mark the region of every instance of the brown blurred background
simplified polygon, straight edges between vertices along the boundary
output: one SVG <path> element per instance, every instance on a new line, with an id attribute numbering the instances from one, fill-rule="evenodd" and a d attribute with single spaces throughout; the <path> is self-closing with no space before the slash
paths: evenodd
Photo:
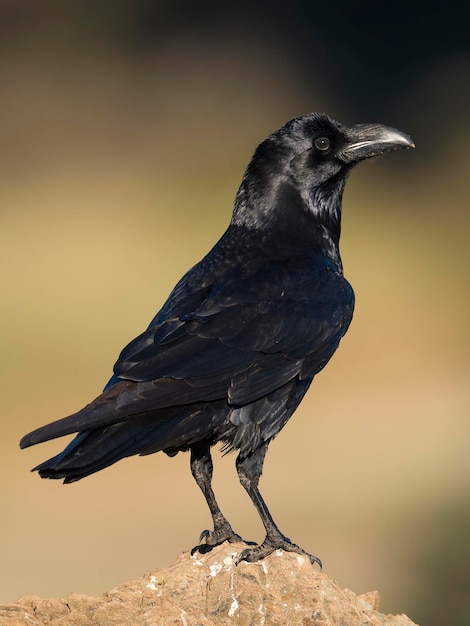
<path id="1" fill-rule="evenodd" d="M 468 563 L 470 558 L 469 345 L 469 76 L 468 16 L 463 2 L 396 3 L 291 1 L 283 4 L 124 0 L 112 2 L 5 0 L 0 3 L 0 203 L 2 411 L 0 497 L 1 602 L 26 594 L 61 595 L 71 591 L 96 594 L 150 569 L 169 565 L 181 551 L 190 549 L 211 518 L 190 473 L 188 455 L 134 458 L 68 487 L 30 474 L 28 469 L 64 447 L 64 440 L 19 452 L 18 438 L 33 428 L 77 410 L 100 392 L 123 345 L 144 329 L 180 275 L 209 249 L 227 226 L 237 185 L 256 144 L 289 118 L 314 110 L 325 111 L 345 123 L 378 121 L 411 133 L 418 148 L 364 164 L 353 173 L 345 195 L 342 250 L 345 271 L 358 296 L 355 319 L 335 358 L 314 383 L 304 403 L 269 450 L 261 489 L 281 530 L 324 561 L 326 573 L 357 592 L 379 588 L 383 612 L 406 612 L 419 624 L 459 626 L 470 622 Z M 220 503 L 236 530 L 249 539 L 262 540 L 262 526 L 235 476 L 234 458 L 216 455 L 215 486 Z"/>

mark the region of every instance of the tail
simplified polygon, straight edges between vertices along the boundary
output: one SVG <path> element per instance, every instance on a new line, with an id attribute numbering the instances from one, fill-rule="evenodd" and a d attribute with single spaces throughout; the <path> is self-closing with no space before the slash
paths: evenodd
<path id="1" fill-rule="evenodd" d="M 136 384 L 127 381 L 123 381 L 102 394 L 78 412 L 41 427 L 29 433 L 22 438 L 19 445 L 21 449 L 66 435 L 88 431 L 122 421 L 128 414 L 143 412 L 139 404 L 136 391 Z"/>
<path id="2" fill-rule="evenodd" d="M 129 422 L 123 422 L 100 428 L 80 432 L 61 453 L 35 467 L 31 471 L 37 471 L 42 478 L 59 479 L 64 479 L 64 483 L 74 482 L 103 469 L 126 457 L 140 452 L 143 445 L 143 440 L 151 434 L 148 428 L 143 427 L 141 420 L 137 419 L 135 423 Z"/>
<path id="3" fill-rule="evenodd" d="M 163 451 L 170 455 L 189 449 L 196 441 L 211 440 L 214 434 L 214 429 L 221 426 L 226 413 L 220 408 L 227 405 L 224 400 L 219 402 L 163 409 L 143 415 L 136 415 L 112 424 L 79 432 L 66 448 L 59 454 L 33 468 L 42 478 L 63 479 L 64 483 L 74 482 L 103 469 L 122 459 L 136 454 L 143 455 Z"/>
<path id="4" fill-rule="evenodd" d="M 135 418 L 145 414 L 156 413 L 161 414 L 164 408 L 164 415 L 174 407 L 180 407 L 197 406 L 203 401 L 220 399 L 221 395 L 219 388 L 209 391 L 203 387 L 192 387 L 187 381 L 168 378 L 137 383 L 133 381 L 123 380 L 106 388 L 104 392 L 89 404 L 79 411 L 69 416 L 41 427 L 24 436 L 20 442 L 20 448 L 24 448 L 69 434 L 95 430 Z"/>

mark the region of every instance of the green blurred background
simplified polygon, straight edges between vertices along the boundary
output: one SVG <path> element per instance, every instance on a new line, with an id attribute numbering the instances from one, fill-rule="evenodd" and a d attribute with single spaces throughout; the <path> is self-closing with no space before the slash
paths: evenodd
<path id="1" fill-rule="evenodd" d="M 0 205 L 2 404 L 0 498 L 1 601 L 11 601 L 23 594 L 62 595 L 71 591 L 96 594 L 153 568 L 168 566 L 181 551 L 190 549 L 210 520 L 205 503 L 190 474 L 188 455 L 134 458 L 68 487 L 30 474 L 29 468 L 63 448 L 64 440 L 19 452 L 18 439 L 28 430 L 77 410 L 99 393 L 122 346 L 144 328 L 181 274 L 202 257 L 227 226 L 237 185 L 256 144 L 289 118 L 314 110 L 327 112 L 344 123 L 384 122 L 411 134 L 418 149 L 369 162 L 354 171 L 345 194 L 342 250 L 345 272 L 356 291 L 357 307 L 353 323 L 339 350 L 268 454 L 261 489 L 279 526 L 288 536 L 323 559 L 326 573 L 357 592 L 379 588 L 383 612 L 405 612 L 422 625 L 470 624 L 468 564 L 470 557 L 469 359 L 469 98 L 468 2 L 320 2 L 296 0 L 282 4 L 118 0 L 114 2 L 4 0 L 0 5 Z M 222 507 L 236 530 L 248 539 L 262 540 L 262 527 L 235 474 L 233 457 L 216 458 L 215 488 Z"/>

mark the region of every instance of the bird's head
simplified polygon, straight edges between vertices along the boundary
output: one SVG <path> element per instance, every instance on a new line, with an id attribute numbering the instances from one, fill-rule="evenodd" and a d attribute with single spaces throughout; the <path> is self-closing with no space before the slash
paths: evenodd
<path id="1" fill-rule="evenodd" d="M 342 192 L 348 175 L 352 167 L 362 160 L 391 151 L 415 147 L 410 137 L 398 130 L 378 124 L 358 124 L 350 127 L 342 125 L 325 114 L 313 113 L 289 121 L 259 145 L 247 169 L 236 200 L 232 223 L 253 229 L 277 226 L 285 230 L 290 222 L 297 231 L 305 226 L 305 218 L 318 218 L 314 221 L 333 232 L 336 228 L 339 237 Z"/>

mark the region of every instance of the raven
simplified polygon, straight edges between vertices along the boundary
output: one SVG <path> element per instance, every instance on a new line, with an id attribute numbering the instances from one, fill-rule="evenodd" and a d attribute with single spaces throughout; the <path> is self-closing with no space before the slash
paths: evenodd
<path id="1" fill-rule="evenodd" d="M 240 482 L 250 497 L 267 531 L 262 544 L 243 550 L 237 560 L 256 561 L 280 548 L 308 556 L 313 564 L 321 562 L 285 537 L 277 528 L 257 487 L 268 446 L 290 418 L 316 375 L 329 361 L 352 320 L 355 293 L 344 277 L 339 250 L 342 195 L 349 172 L 361 160 L 395 150 L 415 147 L 409 136 L 395 129 L 377 124 L 342 125 L 324 114 L 314 113 L 292 119 L 258 146 L 241 182 L 229 227 L 211 251 L 181 278 L 145 332 L 124 347 L 104 392 L 80 411 L 26 434 L 19 444 L 23 448 L 72 433 L 79 433 L 61 453 L 33 468 L 42 478 L 63 479 L 65 484 L 76 481 L 133 454 L 145 455 L 161 451 L 171 456 L 189 449 L 192 474 L 206 499 L 213 521 L 213 531 L 204 530 L 195 549 L 206 551 L 223 542 L 240 540 L 219 508 L 212 489 L 211 447 L 220 441 L 223 451 L 237 451 L 236 466 Z"/>

